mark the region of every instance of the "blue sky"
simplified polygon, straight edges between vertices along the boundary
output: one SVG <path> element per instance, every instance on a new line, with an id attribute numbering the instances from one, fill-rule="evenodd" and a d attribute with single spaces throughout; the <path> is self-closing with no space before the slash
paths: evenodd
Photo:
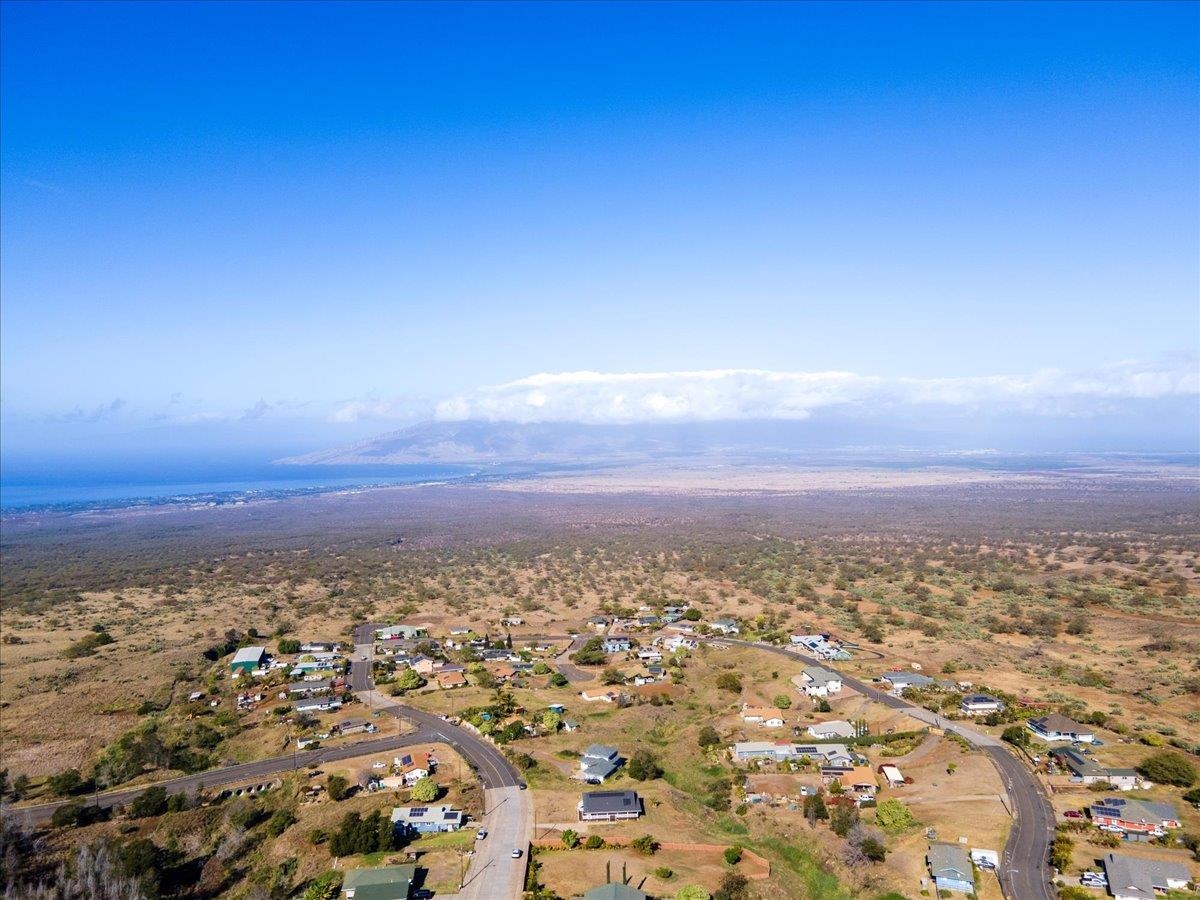
<path id="1" fill-rule="evenodd" d="M 600 406 L 630 417 L 823 414 L 929 402 L 983 411 L 1128 417 L 1127 428 L 1145 427 L 1132 408 L 1153 400 L 1194 415 L 1200 332 L 1198 50 L 1200 7 L 1193 4 L 559 4 L 2 4 L 0 410 L 8 450 L 205 442 L 298 447 L 350 440 L 430 415 L 585 418 Z M 774 387 L 825 372 L 845 373 L 833 394 L 779 394 Z"/>

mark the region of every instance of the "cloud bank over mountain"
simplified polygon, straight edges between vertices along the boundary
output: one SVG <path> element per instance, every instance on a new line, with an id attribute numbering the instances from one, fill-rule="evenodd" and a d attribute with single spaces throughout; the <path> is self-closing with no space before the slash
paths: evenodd
<path id="1" fill-rule="evenodd" d="M 441 421 L 577 422 L 591 424 L 628 424 L 650 422 L 784 419 L 805 420 L 819 410 L 837 409 L 871 415 L 912 407 L 941 406 L 973 413 L 1014 413 L 1057 416 L 1109 415 L 1142 401 L 1200 395 L 1200 381 L 1195 364 L 1182 362 L 1174 366 L 1125 363 L 1085 373 L 1046 369 L 1027 376 L 1006 375 L 952 378 L 887 378 L 847 372 L 785 372 L 748 369 L 631 373 L 569 372 L 540 374 L 454 396 L 436 404 L 435 418 Z M 334 417 L 353 418 L 363 407 L 340 409 Z M 386 412 L 386 404 L 374 404 L 370 412 Z"/>

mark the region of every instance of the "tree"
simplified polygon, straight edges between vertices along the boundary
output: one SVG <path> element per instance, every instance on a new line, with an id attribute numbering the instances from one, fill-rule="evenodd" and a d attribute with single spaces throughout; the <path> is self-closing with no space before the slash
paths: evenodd
<path id="1" fill-rule="evenodd" d="M 404 693 L 408 691 L 417 689 L 425 685 L 426 681 L 421 674 L 411 668 L 406 668 L 397 675 L 392 687 L 393 694 Z"/>
<path id="2" fill-rule="evenodd" d="M 659 880 L 670 880 L 675 875 L 671 868 L 664 866 L 654 868 L 653 873 Z"/>
<path id="3" fill-rule="evenodd" d="M 602 672 L 600 680 L 603 685 L 616 685 L 624 683 L 624 676 L 620 671 L 613 667 L 608 667 Z"/>
<path id="4" fill-rule="evenodd" d="M 591 850 L 603 848 L 605 844 L 603 838 L 595 834 L 593 834 L 588 836 L 584 844 L 584 848 Z"/>
<path id="5" fill-rule="evenodd" d="M 82 792 L 86 789 L 84 779 L 78 769 L 69 769 L 51 776 L 47 780 L 47 785 L 51 792 L 59 796 L 66 796 Z"/>
<path id="6" fill-rule="evenodd" d="M 542 727 L 548 732 L 552 734 L 557 733 L 561 724 L 561 718 L 559 714 L 552 711 L 544 711 L 541 716 Z"/>
<path id="7" fill-rule="evenodd" d="M 301 896 L 301 900 L 336 900 L 341 892 L 341 887 L 343 879 L 343 873 L 338 871 L 329 871 L 311 881 Z"/>
<path id="8" fill-rule="evenodd" d="M 829 818 L 828 810 L 823 797 L 819 792 L 805 797 L 803 805 L 803 811 L 805 818 L 809 821 L 810 827 L 815 827 L 817 820 L 824 820 Z"/>
<path id="9" fill-rule="evenodd" d="M 832 808 L 830 820 L 830 829 L 840 837 L 846 837 L 852 827 L 858 823 L 859 815 L 857 807 L 839 803 Z"/>
<path id="10" fill-rule="evenodd" d="M 816 706 L 818 712 L 825 713 L 831 712 L 831 706 L 826 698 L 822 698 L 818 701 L 817 708 Z"/>
<path id="11" fill-rule="evenodd" d="M 747 895 L 748 880 L 745 876 L 738 872 L 729 871 L 724 874 L 716 891 L 712 896 L 714 900 L 743 900 Z"/>
<path id="12" fill-rule="evenodd" d="M 297 821 L 295 814 L 289 808 L 281 808 L 274 813 L 270 818 L 267 823 L 266 829 L 271 836 L 279 837 L 284 831 Z"/>
<path id="13" fill-rule="evenodd" d="M 550 667 L 543 661 L 539 661 L 534 664 L 530 672 L 534 675 L 548 675 L 551 671 Z"/>
<path id="14" fill-rule="evenodd" d="M 278 641 L 278 652 L 282 655 L 289 655 L 299 653 L 301 649 L 301 643 L 298 639 L 290 638 L 285 638 Z"/>
<path id="15" fill-rule="evenodd" d="M 735 845 L 726 848 L 723 854 L 725 862 L 731 866 L 739 863 L 742 857 L 743 849 L 739 846 Z"/>
<path id="16" fill-rule="evenodd" d="M 889 798 L 878 803 L 876 810 L 876 822 L 884 829 L 891 832 L 898 832 L 913 825 L 915 820 L 909 808 L 899 800 L 894 798 Z"/>
<path id="17" fill-rule="evenodd" d="M 1074 843 L 1066 834 L 1059 834 L 1055 837 L 1051 847 L 1049 861 L 1052 866 L 1061 872 L 1065 872 L 1071 866 Z"/>
<path id="18" fill-rule="evenodd" d="M 715 728 L 711 725 L 703 725 L 700 730 L 697 738 L 700 748 L 706 748 L 720 745 L 722 742 L 719 734 Z"/>
<path id="19" fill-rule="evenodd" d="M 652 855 L 659 849 L 659 844 L 652 835 L 646 834 L 632 840 L 630 845 L 634 850 L 643 855 Z"/>
<path id="20" fill-rule="evenodd" d="M 580 842 L 580 838 L 577 832 L 568 828 L 563 831 L 561 837 L 563 844 L 569 849 L 573 849 L 578 846 Z"/>
<path id="21" fill-rule="evenodd" d="M 734 693 L 740 693 L 742 690 L 742 683 L 739 677 L 735 673 L 729 672 L 723 672 L 716 678 L 716 685 L 719 689 Z"/>
<path id="22" fill-rule="evenodd" d="M 1002 740 L 1020 748 L 1024 748 L 1029 746 L 1031 738 L 1027 728 L 1021 725 L 1013 725 L 1006 728 L 1001 735 Z"/>
<path id="23" fill-rule="evenodd" d="M 437 799 L 440 792 L 439 785 L 431 778 L 426 776 L 419 779 L 413 786 L 409 795 L 411 800 L 420 803 L 430 803 Z"/>
<path id="24" fill-rule="evenodd" d="M 686 610 L 683 614 L 684 619 L 690 622 L 695 622 L 701 620 L 701 614 L 699 610 L 693 607 Z"/>
<path id="25" fill-rule="evenodd" d="M 778 709 L 782 710 L 786 710 L 790 708 L 792 704 L 791 698 L 784 694 L 780 694 L 775 697 L 772 704 Z"/>
<path id="26" fill-rule="evenodd" d="M 603 648 L 602 639 L 597 636 L 588 639 L 583 646 L 569 657 L 576 665 L 602 665 L 608 660 Z"/>
<path id="27" fill-rule="evenodd" d="M 339 801 L 343 799 L 347 796 L 349 785 L 348 780 L 343 776 L 334 774 L 328 777 L 326 786 L 328 794 L 332 800 Z"/>
<path id="28" fill-rule="evenodd" d="M 555 687 L 563 687 L 569 684 L 568 679 L 562 674 L 558 672 L 555 672 L 550 675 L 548 682 L 549 685 Z"/>
<path id="29" fill-rule="evenodd" d="M 167 793 L 165 787 L 158 785 L 147 788 L 130 803 L 129 812 L 133 818 L 146 818 L 161 815 L 167 811 Z"/>
<path id="30" fill-rule="evenodd" d="M 628 774 L 636 780 L 641 781 L 658 779 L 662 776 L 663 771 L 655 755 L 644 748 L 636 750 L 630 759 L 627 768 Z"/>
<path id="31" fill-rule="evenodd" d="M 1137 766 L 1137 771 L 1152 782 L 1190 788 L 1196 781 L 1197 775 L 1195 767 L 1180 754 L 1168 751 L 1151 754 Z"/>
<path id="32" fill-rule="evenodd" d="M 711 894 L 703 887 L 699 885 L 689 885 L 680 889 L 675 893 L 674 900 L 711 900 Z"/>
<path id="33" fill-rule="evenodd" d="M 863 839 L 861 846 L 861 850 L 868 860 L 875 862 L 881 862 L 885 861 L 887 854 L 886 846 L 877 838 L 873 836 L 869 836 Z"/>

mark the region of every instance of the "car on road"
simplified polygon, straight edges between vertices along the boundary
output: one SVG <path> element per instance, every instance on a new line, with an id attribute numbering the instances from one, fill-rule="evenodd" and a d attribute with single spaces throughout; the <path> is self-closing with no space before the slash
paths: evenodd
<path id="1" fill-rule="evenodd" d="M 516 860 L 522 856 L 522 850 L 518 848 L 514 848 L 511 852 L 511 857 Z"/>
<path id="2" fill-rule="evenodd" d="M 475 838 L 477 841 L 484 840 L 487 836 L 488 833 L 486 829 L 480 829 L 477 833 Z"/>
<path id="3" fill-rule="evenodd" d="M 360 658 L 361 661 L 367 661 L 370 657 L 366 654 L 362 654 Z"/>
<path id="4" fill-rule="evenodd" d="M 527 788 L 527 783 L 523 782 L 522 782 L 518 784 L 518 786 L 520 790 L 526 790 Z"/>

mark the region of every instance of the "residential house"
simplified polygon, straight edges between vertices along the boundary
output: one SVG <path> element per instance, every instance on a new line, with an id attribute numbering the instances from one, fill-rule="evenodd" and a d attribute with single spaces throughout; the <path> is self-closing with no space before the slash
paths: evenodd
<path id="1" fill-rule="evenodd" d="M 314 713 L 328 711 L 341 708 L 342 704 L 341 700 L 335 699 L 328 697 L 318 697 L 304 700 L 297 702 L 294 708 L 297 713 Z"/>
<path id="2" fill-rule="evenodd" d="M 884 764 L 879 766 L 877 771 L 883 776 L 889 787 L 896 787 L 903 786 L 906 782 L 905 778 L 896 766 L 888 764 Z"/>
<path id="3" fill-rule="evenodd" d="M 695 626 L 691 623 L 687 621 L 677 621 L 667 625 L 667 630 L 678 633 L 685 634 L 691 634 L 695 633 Z"/>
<path id="4" fill-rule="evenodd" d="M 406 753 L 394 758 L 393 762 L 396 772 L 402 779 L 404 785 L 410 787 L 423 778 L 428 777 L 432 771 L 432 767 L 428 753 Z"/>
<path id="5" fill-rule="evenodd" d="M 936 891 L 945 890 L 973 894 L 975 889 L 973 864 L 966 851 L 960 845 L 940 842 L 929 844 L 926 860 Z"/>
<path id="6" fill-rule="evenodd" d="M 344 736 L 352 734 L 363 733 L 375 733 L 379 728 L 367 719 L 363 718 L 352 718 L 343 721 L 337 725 L 337 732 Z"/>
<path id="7" fill-rule="evenodd" d="M 580 760 L 580 777 L 586 782 L 596 784 L 602 783 L 620 767 L 622 761 L 617 748 L 605 745 L 591 745 L 585 751 Z"/>
<path id="8" fill-rule="evenodd" d="M 587 702 L 602 702 L 615 703 L 619 698 L 619 694 L 613 690 L 597 691 L 589 691 L 585 690 L 580 693 L 580 697 Z"/>
<path id="9" fill-rule="evenodd" d="M 935 683 L 935 679 L 916 672 L 906 671 L 892 671 L 881 674 L 880 680 L 888 684 L 890 692 L 894 695 L 899 696 L 909 689 L 914 687 L 919 689 L 931 686 Z"/>
<path id="10" fill-rule="evenodd" d="M 436 684 L 440 689 L 446 689 L 468 686 L 468 681 L 463 670 L 438 671 L 433 677 Z"/>
<path id="11" fill-rule="evenodd" d="M 710 625 L 711 630 L 725 634 L 740 634 L 740 626 L 736 620 L 729 618 L 722 618 L 713 621 Z"/>
<path id="12" fill-rule="evenodd" d="M 809 696 L 818 697 L 826 697 L 840 693 L 842 686 L 841 676 L 822 667 L 810 665 L 804 668 L 802 675 L 805 693 Z"/>
<path id="13" fill-rule="evenodd" d="M 852 738 L 856 736 L 856 729 L 850 722 L 839 720 L 833 720 L 827 722 L 817 723 L 806 728 L 808 734 L 819 739 L 846 738 Z"/>
<path id="14" fill-rule="evenodd" d="M 231 671 L 235 676 L 244 673 L 251 673 L 263 669 L 267 663 L 268 658 L 265 646 L 242 647 L 236 651 L 229 665 Z"/>
<path id="15" fill-rule="evenodd" d="M 1030 730 L 1041 739 L 1047 741 L 1067 741 L 1087 743 L 1093 743 L 1095 739 L 1094 729 L 1076 722 L 1068 717 L 1056 713 L 1041 717 L 1030 719 L 1027 724 Z"/>
<path id="16" fill-rule="evenodd" d="M 516 616 L 511 616 L 500 619 L 500 624 L 503 626 L 518 626 L 524 624 L 523 618 Z"/>
<path id="17" fill-rule="evenodd" d="M 1082 754 L 1072 747 L 1058 747 L 1050 750 L 1049 755 L 1056 763 L 1069 771 L 1073 780 L 1086 785 L 1102 783 L 1109 783 L 1117 790 L 1130 790 L 1136 787 L 1139 780 L 1136 772 L 1132 769 L 1111 769 L 1102 766 L 1094 760 Z"/>
<path id="18" fill-rule="evenodd" d="M 564 732 L 573 732 L 579 729 L 579 723 L 573 720 L 562 719 L 561 725 Z"/>
<path id="19" fill-rule="evenodd" d="M 1140 835 L 1161 836 L 1167 829 L 1180 828 L 1182 823 L 1173 804 L 1132 798 L 1104 798 L 1091 804 L 1088 812 L 1093 824 L 1108 830 L 1120 830 L 1129 835 Z"/>
<path id="20" fill-rule="evenodd" d="M 338 645 L 333 642 L 308 642 L 301 645 L 300 650 L 303 653 L 329 653 L 335 651 Z"/>
<path id="21" fill-rule="evenodd" d="M 381 641 L 398 640 L 415 640 L 427 636 L 428 632 L 428 626 L 416 626 L 399 624 L 376 629 L 375 634 L 376 639 Z"/>
<path id="22" fill-rule="evenodd" d="M 332 681 L 328 679 L 303 681 L 290 684 L 288 688 L 288 693 L 293 696 L 309 696 L 330 691 L 332 685 Z"/>
<path id="23" fill-rule="evenodd" d="M 399 807 L 392 809 L 391 820 L 396 830 L 404 834 L 412 832 L 421 833 L 452 832 L 461 829 L 465 822 L 465 813 L 446 805 L 438 806 Z"/>
<path id="24" fill-rule="evenodd" d="M 680 635 L 676 635 L 666 640 L 663 645 L 667 651 L 672 652 L 682 649 L 687 650 L 695 650 L 698 646 L 698 642 L 693 638 Z"/>
<path id="25" fill-rule="evenodd" d="M 599 630 L 603 630 L 607 628 L 609 624 L 609 620 L 603 616 L 593 616 L 588 619 L 586 623 L 588 627 Z"/>
<path id="26" fill-rule="evenodd" d="M 641 662 L 654 663 L 661 662 L 663 658 L 661 652 L 651 649 L 642 648 L 637 651 L 637 657 Z"/>
<path id="27" fill-rule="evenodd" d="M 753 741 L 735 743 L 730 753 L 735 762 L 744 762 L 757 759 L 777 762 L 807 758 L 820 764 L 824 773 L 827 768 L 831 774 L 852 769 L 855 761 L 844 744 L 799 744 L 789 741 Z"/>
<path id="28" fill-rule="evenodd" d="M 1153 900 L 1156 891 L 1163 892 L 1185 889 L 1189 883 L 1189 874 L 1186 866 L 1181 863 L 1134 857 L 1110 852 L 1104 856 L 1103 863 L 1109 893 L 1117 900 Z"/>
<path id="29" fill-rule="evenodd" d="M 869 766 L 855 766 L 835 778 L 845 791 L 853 795 L 860 800 L 867 799 L 874 797 L 878 789 L 876 776 Z"/>
<path id="30" fill-rule="evenodd" d="M 756 723 L 763 727 L 779 728 L 784 727 L 785 723 L 781 711 L 773 707 L 755 707 L 744 704 L 741 713 L 743 721 L 751 723 Z"/>
<path id="31" fill-rule="evenodd" d="M 995 712 L 1001 712 L 1004 708 L 1004 703 L 997 698 L 981 694 L 973 694 L 963 698 L 960 704 L 960 712 L 965 715 L 972 716 L 986 715 Z"/>
<path id="32" fill-rule="evenodd" d="M 584 792 L 578 805 L 578 816 L 580 821 L 614 821 L 638 819 L 642 814 L 642 801 L 636 792 L 631 790 L 614 791 Z"/>
<path id="33" fill-rule="evenodd" d="M 498 683 L 506 683 L 517 675 L 517 671 L 512 665 L 502 663 L 488 665 L 486 668 Z"/>
<path id="34" fill-rule="evenodd" d="M 617 653 L 626 652 L 631 649 L 631 643 L 629 637 L 617 636 L 605 637 L 602 643 L 602 648 L 605 653 Z"/>
<path id="35" fill-rule="evenodd" d="M 342 881 L 341 896 L 346 900 L 408 900 L 416 873 L 416 866 L 411 864 L 370 868 L 347 869 Z"/>

